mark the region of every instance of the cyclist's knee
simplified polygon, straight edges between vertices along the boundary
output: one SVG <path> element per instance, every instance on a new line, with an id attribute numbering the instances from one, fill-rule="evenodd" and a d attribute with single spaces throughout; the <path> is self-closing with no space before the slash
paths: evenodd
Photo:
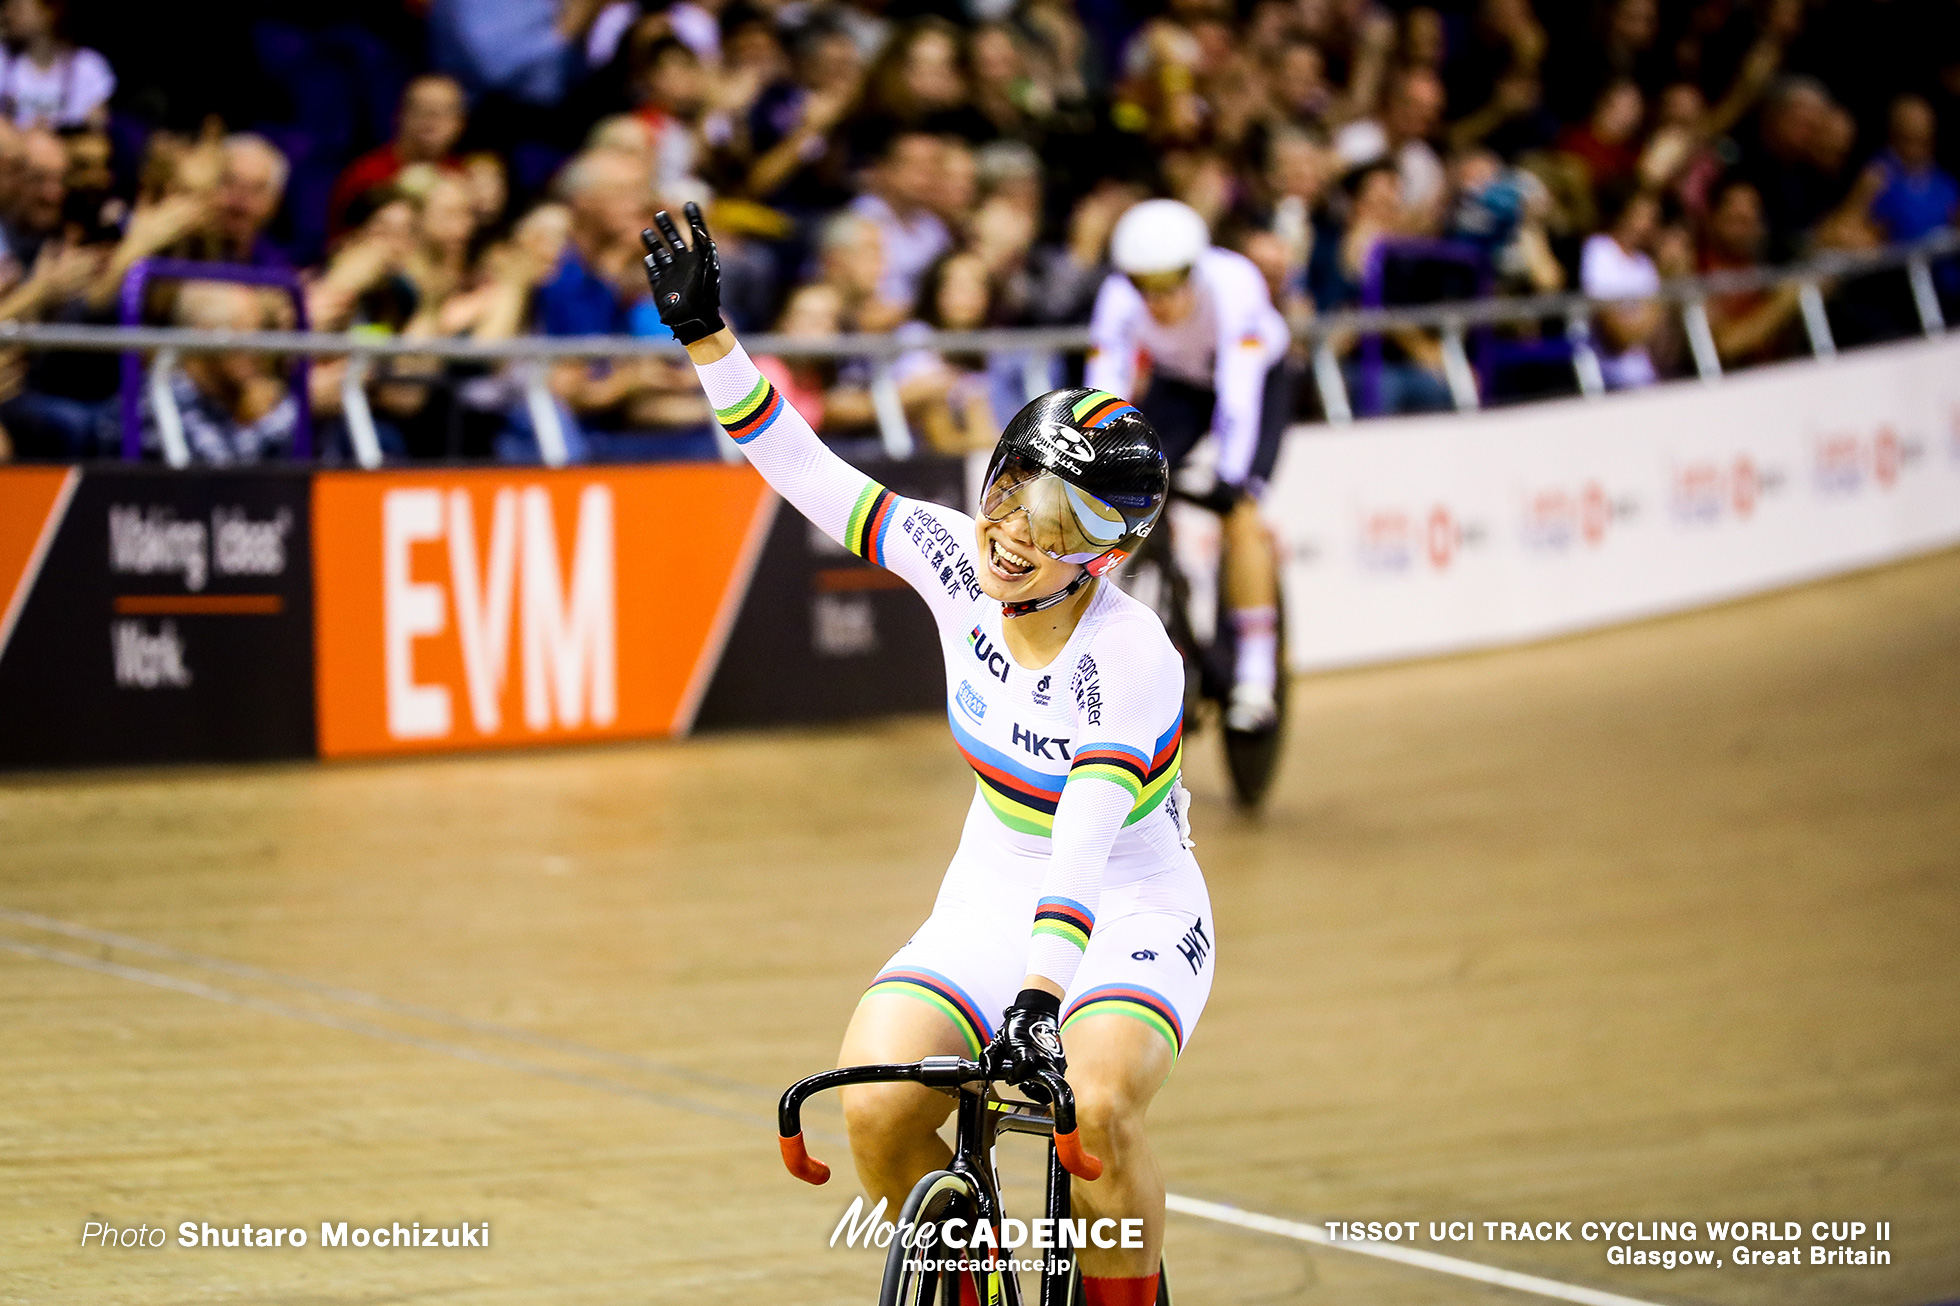
<path id="1" fill-rule="evenodd" d="M 1075 1099 L 1077 1126 L 1088 1147 L 1108 1163 L 1120 1163 L 1121 1155 L 1132 1142 L 1141 1137 L 1146 1102 L 1136 1097 L 1121 1080 L 1091 1073 L 1078 1077 L 1071 1074 L 1070 1081 Z"/>
<path id="2" fill-rule="evenodd" d="M 883 1156 L 904 1154 L 917 1145 L 921 1136 L 933 1134 L 948 1113 L 950 1102 L 943 1095 L 913 1083 L 884 1083 L 850 1086 L 841 1091 L 842 1106 L 849 1140 L 854 1154 L 873 1163 Z"/>

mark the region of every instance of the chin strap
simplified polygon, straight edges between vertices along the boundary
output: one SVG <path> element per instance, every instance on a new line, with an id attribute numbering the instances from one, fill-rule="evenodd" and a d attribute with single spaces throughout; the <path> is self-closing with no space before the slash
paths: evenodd
<path id="1" fill-rule="evenodd" d="M 1085 567 L 1072 581 L 1056 592 L 1038 599 L 1001 604 L 1004 617 L 1011 618 L 1032 614 L 1062 603 L 1088 583 L 1096 578 L 1096 574 Z"/>

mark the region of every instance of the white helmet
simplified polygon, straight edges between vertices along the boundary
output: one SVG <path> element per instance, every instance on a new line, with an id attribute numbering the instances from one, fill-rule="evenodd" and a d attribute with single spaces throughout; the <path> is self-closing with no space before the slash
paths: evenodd
<path id="1" fill-rule="evenodd" d="M 1117 269 L 1131 276 L 1177 271 L 1191 267 L 1210 244 L 1210 234 L 1203 218 L 1190 206 L 1175 199 L 1155 199 L 1139 202 L 1124 212 L 1113 230 L 1110 255 Z"/>

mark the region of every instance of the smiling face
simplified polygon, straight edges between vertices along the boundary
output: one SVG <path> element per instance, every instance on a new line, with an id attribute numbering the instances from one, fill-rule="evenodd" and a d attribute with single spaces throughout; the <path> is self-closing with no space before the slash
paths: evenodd
<path id="1" fill-rule="evenodd" d="M 983 592 L 998 602 L 1013 603 L 1036 600 L 1058 592 L 1076 579 L 1083 569 L 1081 564 L 1064 562 L 1051 558 L 1034 547 L 1027 514 L 1016 512 L 1002 521 L 991 521 L 983 514 L 975 519 L 975 538 L 980 559 L 979 580 Z"/>

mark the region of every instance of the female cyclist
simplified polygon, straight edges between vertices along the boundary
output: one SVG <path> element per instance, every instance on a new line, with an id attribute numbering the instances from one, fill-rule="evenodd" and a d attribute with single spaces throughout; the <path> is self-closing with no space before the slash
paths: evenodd
<path id="1" fill-rule="evenodd" d="M 1179 781 L 1183 664 L 1153 612 L 1101 579 L 1156 522 L 1169 486 L 1158 436 L 1130 404 L 1103 391 L 1057 390 L 1029 404 L 1011 421 L 993 457 L 978 518 L 896 495 L 834 456 L 758 371 L 720 318 L 717 255 L 697 206 L 687 205 L 688 240 L 663 211 L 644 238 L 655 307 L 687 350 L 721 422 L 776 491 L 849 550 L 902 576 L 932 609 L 945 657 L 950 728 L 977 777 L 976 795 L 931 916 L 879 973 L 851 1018 L 840 1064 L 914 1061 L 929 1055 L 992 1055 L 1002 1070 L 1039 1064 L 1065 1073 L 1076 1097 L 1081 1144 L 1106 1166 L 1099 1181 L 1073 1183 L 1076 1217 L 1142 1220 L 1142 1246 L 1082 1249 L 1083 1297 L 1090 1306 L 1148 1306 L 1158 1300 L 1165 1188 L 1143 1132 L 1144 1115 L 1201 1014 L 1214 976 L 1213 930 L 1204 880 L 1189 850 L 1188 801 Z M 855 1163 L 866 1192 L 897 1210 L 915 1182 L 950 1159 L 936 1131 L 952 1109 L 948 1097 L 912 1083 L 847 1088 L 843 1103 Z"/>

